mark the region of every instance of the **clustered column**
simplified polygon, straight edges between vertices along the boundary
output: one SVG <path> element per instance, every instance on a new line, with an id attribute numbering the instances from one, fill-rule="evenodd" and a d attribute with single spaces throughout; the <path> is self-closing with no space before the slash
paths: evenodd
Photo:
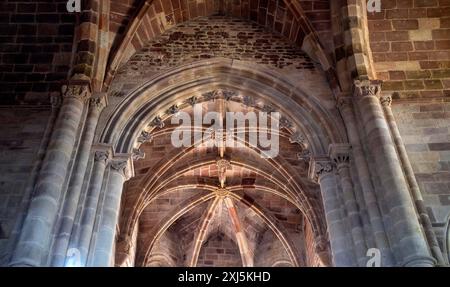
<path id="1" fill-rule="evenodd" d="M 425 206 L 425 204 L 410 161 L 398 127 L 391 107 L 392 103 L 392 98 L 389 94 L 388 96 L 382 96 L 380 100 L 383 107 L 388 124 L 403 168 L 407 182 L 410 188 L 416 208 L 420 218 L 420 222 L 422 223 L 427 240 L 430 245 L 431 250 L 434 256 L 440 265 L 445 265 L 445 260 L 433 229 L 432 224 Z"/>
<path id="2" fill-rule="evenodd" d="M 372 233 L 376 246 L 367 246 L 370 248 L 377 248 L 381 251 L 382 257 L 382 266 L 390 266 L 394 265 L 394 260 L 391 252 L 382 217 L 378 204 L 371 176 L 359 133 L 356 119 L 353 107 L 353 100 L 350 96 L 338 98 L 338 107 L 344 120 L 349 141 L 352 149 L 351 152 L 356 168 L 358 179 L 361 186 L 362 194 L 368 215 Z"/>
<path id="3" fill-rule="evenodd" d="M 103 151 L 96 151 L 94 157 L 94 163 L 85 201 L 83 206 L 79 229 L 77 231 L 72 237 L 70 247 L 77 248 L 80 252 L 80 266 L 86 266 L 89 249 L 95 221 L 96 217 L 97 209 L 99 205 L 100 195 L 106 168 L 111 153 L 107 150 Z"/>
<path id="4" fill-rule="evenodd" d="M 363 127 L 367 141 L 368 148 L 373 154 L 376 168 L 383 190 L 382 198 L 383 198 L 385 214 L 383 214 L 389 221 L 387 232 L 392 247 L 398 264 L 405 266 L 434 266 L 434 260 L 430 255 L 426 241 L 422 232 L 403 172 L 389 129 L 379 98 L 381 91 L 381 83 L 372 81 L 356 82 L 354 95 L 362 122 Z"/>
<path id="5" fill-rule="evenodd" d="M 365 238 L 359 210 L 355 196 L 350 171 L 350 145 L 346 144 L 336 144 L 330 146 L 330 157 L 336 165 L 340 181 L 340 185 L 342 189 L 345 208 L 348 219 L 350 224 L 349 228 L 352 236 L 355 252 L 359 266 L 365 266 L 367 261 L 366 253 L 368 249 L 365 242 Z"/>
<path id="6" fill-rule="evenodd" d="M 63 266 L 75 217 L 87 168 L 96 129 L 100 114 L 103 109 L 106 105 L 106 94 L 101 94 L 99 95 L 95 95 L 89 102 L 89 109 L 83 133 L 78 150 L 75 165 L 73 169 L 64 203 L 61 221 L 54 248 L 52 266 Z"/>
<path id="7" fill-rule="evenodd" d="M 333 165 L 330 160 L 318 160 L 316 159 L 314 163 L 315 165 L 315 172 L 318 176 L 318 180 L 320 185 L 326 219 L 330 241 L 332 255 L 334 266 L 342 267 L 347 266 L 356 266 L 355 256 L 351 247 L 347 239 L 347 233 L 341 214 L 341 207 L 337 196 L 338 190 L 338 185 Z"/>
<path id="8" fill-rule="evenodd" d="M 46 155 L 43 161 L 40 173 L 34 189 L 33 198 L 30 203 L 29 209 L 23 225 L 21 233 L 10 264 L 12 266 L 41 266 L 46 264 L 47 257 L 49 253 L 51 234 L 57 218 L 60 201 L 63 195 L 63 186 L 67 176 L 70 163 L 76 144 L 77 136 L 84 108 L 88 98 L 90 97 L 90 88 L 88 83 L 84 82 L 66 84 L 62 89 L 63 101 L 47 151 Z"/>
<path id="9" fill-rule="evenodd" d="M 123 185 L 127 178 L 127 174 L 129 167 L 129 159 L 116 159 L 111 161 L 109 170 L 110 169 L 108 182 L 106 186 L 103 204 L 100 216 L 98 230 L 95 235 L 95 243 L 93 247 L 92 262 L 91 266 L 98 267 L 104 267 L 111 266 L 113 262 L 114 252 L 114 246 L 116 231 L 116 226 L 118 221 Z"/>

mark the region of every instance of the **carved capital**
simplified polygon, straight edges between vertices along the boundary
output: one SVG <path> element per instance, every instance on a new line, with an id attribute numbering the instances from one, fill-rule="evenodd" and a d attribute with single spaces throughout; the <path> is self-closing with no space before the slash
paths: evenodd
<path id="1" fill-rule="evenodd" d="M 63 85 L 62 88 L 62 94 L 63 98 L 72 98 L 77 99 L 81 101 L 86 101 L 90 96 L 90 89 L 88 85 L 86 84 L 69 84 L 67 85 Z"/>
<path id="2" fill-rule="evenodd" d="M 120 173 L 124 176 L 126 176 L 126 173 L 128 165 L 128 161 L 126 160 L 113 160 L 111 163 L 111 169 Z"/>
<path id="3" fill-rule="evenodd" d="M 315 165 L 315 170 L 316 174 L 318 177 L 322 176 L 326 174 L 332 173 L 334 168 L 331 162 L 316 162 Z"/>
<path id="4" fill-rule="evenodd" d="M 360 97 L 379 97 L 381 92 L 381 88 L 382 82 L 380 81 L 372 81 L 366 80 L 368 81 L 355 81 L 354 87 L 355 95 L 355 96 Z"/>
<path id="5" fill-rule="evenodd" d="M 330 157 L 337 166 L 339 168 L 344 166 L 348 166 L 350 160 L 350 156 L 351 146 L 348 144 L 331 144 L 329 150 L 329 155 Z"/>
<path id="6" fill-rule="evenodd" d="M 107 151 L 99 151 L 95 152 L 95 161 L 98 162 L 103 162 L 107 163 L 106 162 L 109 158 L 110 153 Z"/>
<path id="7" fill-rule="evenodd" d="M 388 95 L 383 95 L 382 97 L 381 95 L 380 101 L 383 107 L 391 107 L 392 103 L 393 99 L 392 101 L 392 96 Z"/>
<path id="8" fill-rule="evenodd" d="M 95 108 L 99 111 L 102 111 L 107 105 L 107 98 L 106 93 L 102 93 L 102 94 L 97 95 L 89 100 L 90 107 Z"/>

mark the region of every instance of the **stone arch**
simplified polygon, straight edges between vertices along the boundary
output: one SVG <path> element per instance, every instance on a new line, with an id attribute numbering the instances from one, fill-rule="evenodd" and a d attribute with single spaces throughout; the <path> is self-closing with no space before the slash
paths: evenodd
<path id="1" fill-rule="evenodd" d="M 339 119 L 336 119 L 337 115 L 333 115 L 315 98 L 302 90 L 301 85 L 294 85 L 288 81 L 281 75 L 276 72 L 260 67 L 250 66 L 239 61 L 223 59 L 213 59 L 185 65 L 161 74 L 145 84 L 139 87 L 123 100 L 108 119 L 106 125 L 101 129 L 100 142 L 114 145 L 116 153 L 130 153 L 135 146 L 136 140 L 145 128 L 164 108 L 168 108 L 175 102 L 184 102 L 193 95 L 210 91 L 212 87 L 221 88 L 230 88 L 253 95 L 257 94 L 264 100 L 276 99 L 284 101 L 281 111 L 287 114 L 293 119 L 296 126 L 303 127 L 307 122 L 309 130 L 305 130 L 305 135 L 310 140 L 314 154 L 326 154 L 328 145 L 333 142 L 346 142 L 346 136 Z M 186 76 L 184 81 L 175 85 L 172 83 Z M 296 111 L 288 107 L 295 106 L 302 110 Z M 161 92 L 161 86 L 165 88 Z"/>
<path id="2" fill-rule="evenodd" d="M 146 42 L 159 35 L 176 25 L 193 19 L 199 16 L 207 16 L 215 14 L 226 14 L 255 22 L 270 30 L 281 34 L 306 52 L 320 64 L 329 77 L 333 89 L 338 89 L 338 83 L 334 68 L 334 64 L 326 52 L 310 19 L 303 10 L 302 5 L 307 7 L 309 3 L 299 3 L 300 1 L 277 0 L 273 6 L 264 1 L 258 2 L 244 3 L 244 1 L 216 0 L 197 1 L 189 3 L 174 1 L 147 0 L 139 3 L 135 10 L 133 20 L 128 25 L 124 33 L 111 49 L 109 60 L 106 69 L 104 91 L 106 92 L 116 74 L 118 67 L 129 59 L 134 52 L 140 50 Z M 281 22 L 276 22 L 275 18 L 279 18 L 279 11 L 283 11 L 284 15 Z M 266 15 L 272 13 L 271 18 Z"/>
<path id="3" fill-rule="evenodd" d="M 181 66 L 162 73 L 143 85 L 137 88 L 105 113 L 102 128 L 98 130 L 97 136 L 100 142 L 112 146 L 115 154 L 130 154 L 140 146 L 137 139 L 143 131 L 152 132 L 147 128 L 149 123 L 168 109 L 175 103 L 187 106 L 187 102 L 192 96 L 209 92 L 215 88 L 232 89 L 272 105 L 280 109 L 292 122 L 307 139 L 312 155 L 326 155 L 329 143 L 345 142 L 345 134 L 340 127 L 339 121 L 320 100 L 302 90 L 301 85 L 294 85 L 277 72 L 261 67 L 250 66 L 242 62 L 224 59 L 210 59 Z M 325 228 L 318 220 L 321 216 L 317 214 L 308 216 L 314 229 L 316 238 L 327 238 Z M 132 221 L 125 224 L 124 236 L 132 231 L 127 231 L 126 226 L 136 226 Z M 304 207 L 303 212 L 316 213 L 317 209 Z M 301 198 L 308 202 L 308 195 L 302 195 Z M 137 214 L 142 209 L 136 209 Z M 132 216 L 135 220 L 140 217 Z M 287 182 L 291 181 L 288 176 Z M 163 120 L 167 119 L 162 115 Z"/>

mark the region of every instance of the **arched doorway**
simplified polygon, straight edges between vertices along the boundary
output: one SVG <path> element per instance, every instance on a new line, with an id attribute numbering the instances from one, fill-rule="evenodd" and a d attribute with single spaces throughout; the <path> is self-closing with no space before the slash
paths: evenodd
<path id="1" fill-rule="evenodd" d="M 136 265 L 147 266 L 158 252 L 162 237 L 184 243 L 181 253 L 174 251 L 174 262 L 180 266 L 196 266 L 198 257 L 214 230 L 229 229 L 231 234 L 222 238 L 235 238 L 244 267 L 270 263 L 256 256 L 264 241 L 265 246 L 277 248 L 284 257 L 278 259 L 281 265 L 301 266 L 330 264 L 330 257 L 320 189 L 312 167 L 311 157 L 327 157 L 329 144 L 343 142 L 343 127 L 324 73 L 306 54 L 279 36 L 265 31 L 256 25 L 232 18 L 212 17 L 189 22 L 151 42 L 139 52 L 120 70 L 112 88 L 110 103 L 100 122 L 98 143 L 112 145 L 115 155 L 134 154 L 132 165 L 134 173 L 126 183 L 123 193 L 120 217 L 120 231 L 116 251 L 116 265 L 130 265 L 130 256 Z M 198 146 L 193 139 L 191 147 L 176 148 L 171 145 L 171 137 L 177 126 L 171 123 L 172 118 L 182 112 L 192 115 L 199 104 L 202 108 L 202 115 L 212 112 L 259 113 L 279 112 L 281 116 L 279 123 L 280 152 L 276 157 L 267 159 L 261 157 L 261 147 L 246 142 L 239 148 L 223 148 Z M 197 34 L 195 27 L 201 23 L 232 32 L 228 24 L 240 27 L 235 33 L 210 35 L 208 45 L 216 45 L 208 55 L 196 45 L 203 46 L 202 33 L 208 36 L 207 28 Z M 251 49 L 252 59 L 232 59 L 244 54 L 239 48 Z M 169 59 L 177 49 L 189 53 Z M 221 177 L 226 183 L 226 194 L 221 193 Z M 180 39 L 190 42 L 193 47 L 183 48 Z M 237 46 L 227 53 L 228 46 Z M 260 51 L 260 58 L 254 58 Z"/>

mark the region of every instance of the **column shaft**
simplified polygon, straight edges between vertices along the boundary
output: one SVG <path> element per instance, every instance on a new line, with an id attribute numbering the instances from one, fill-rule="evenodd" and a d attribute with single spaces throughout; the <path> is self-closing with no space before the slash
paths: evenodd
<path id="1" fill-rule="evenodd" d="M 75 217 L 83 183 L 85 176 L 95 132 L 102 107 L 102 99 L 96 99 L 90 100 L 90 105 L 83 134 L 72 175 L 69 185 L 66 197 L 64 201 L 64 205 L 61 222 L 53 250 L 52 266 L 63 266 L 65 259 L 71 233 Z"/>
<path id="2" fill-rule="evenodd" d="M 390 266 L 394 265 L 394 260 L 390 248 L 383 221 L 378 204 L 369 169 L 367 161 L 362 147 L 355 116 L 350 98 L 341 98 L 339 107 L 346 126 L 349 141 L 352 148 L 352 153 L 356 167 L 359 180 L 370 223 L 376 246 L 367 246 L 370 248 L 376 247 L 381 251 L 382 257 L 382 266 Z"/>
<path id="3" fill-rule="evenodd" d="M 52 230 L 56 221 L 59 208 L 60 201 L 62 197 L 62 191 L 73 152 L 82 115 L 88 93 L 88 86 L 66 86 L 63 90 L 65 96 L 41 169 L 39 176 L 34 189 L 33 199 L 31 200 L 27 215 L 23 225 L 20 237 L 10 264 L 14 266 L 40 266 L 45 264 L 49 251 L 49 246 Z"/>
<path id="4" fill-rule="evenodd" d="M 316 171 L 319 177 L 319 182 L 324 205 L 324 206 L 332 254 L 333 262 L 336 267 L 356 266 L 355 256 L 351 247 L 348 243 L 347 237 L 347 233 L 340 214 L 342 212 L 338 202 L 337 193 L 338 191 L 336 179 L 331 162 L 328 163 L 316 163 Z"/>
<path id="5" fill-rule="evenodd" d="M 121 198 L 123 187 L 125 180 L 125 170 L 127 162 L 124 161 L 110 163 L 110 172 L 108 184 L 107 183 L 105 198 L 102 209 L 93 252 L 92 266 L 97 267 L 106 267 L 111 266 L 114 255 L 113 250 L 116 233 L 116 227 L 118 220 Z"/>
<path id="6" fill-rule="evenodd" d="M 89 185 L 84 207 L 82 212 L 80 226 L 77 234 L 75 234 L 71 245 L 80 251 L 81 259 L 81 265 L 85 266 L 87 262 L 87 258 L 97 211 L 106 167 L 106 162 L 109 155 L 107 152 L 96 152 L 95 157 L 95 162 L 93 167 L 91 179 Z"/>
<path id="7" fill-rule="evenodd" d="M 430 256 L 426 242 L 421 229 L 401 166 L 389 130 L 378 96 L 381 91 L 381 85 L 371 84 L 357 84 L 356 89 L 358 100 L 358 107 L 362 118 L 364 130 L 366 135 L 369 148 L 374 155 L 376 168 L 384 191 L 382 196 L 386 205 L 386 211 L 391 223 L 388 234 L 397 262 L 404 266 L 434 266 L 434 259 Z"/>
<path id="8" fill-rule="evenodd" d="M 432 224 L 425 206 L 421 192 L 418 184 L 410 161 L 398 127 L 391 107 L 392 99 L 391 97 L 384 97 L 381 101 L 390 130 L 397 149 L 398 154 L 402 164 L 406 178 L 412 194 L 415 204 L 418 213 L 428 242 L 435 258 L 440 265 L 445 265 L 445 260 L 433 229 Z"/>

